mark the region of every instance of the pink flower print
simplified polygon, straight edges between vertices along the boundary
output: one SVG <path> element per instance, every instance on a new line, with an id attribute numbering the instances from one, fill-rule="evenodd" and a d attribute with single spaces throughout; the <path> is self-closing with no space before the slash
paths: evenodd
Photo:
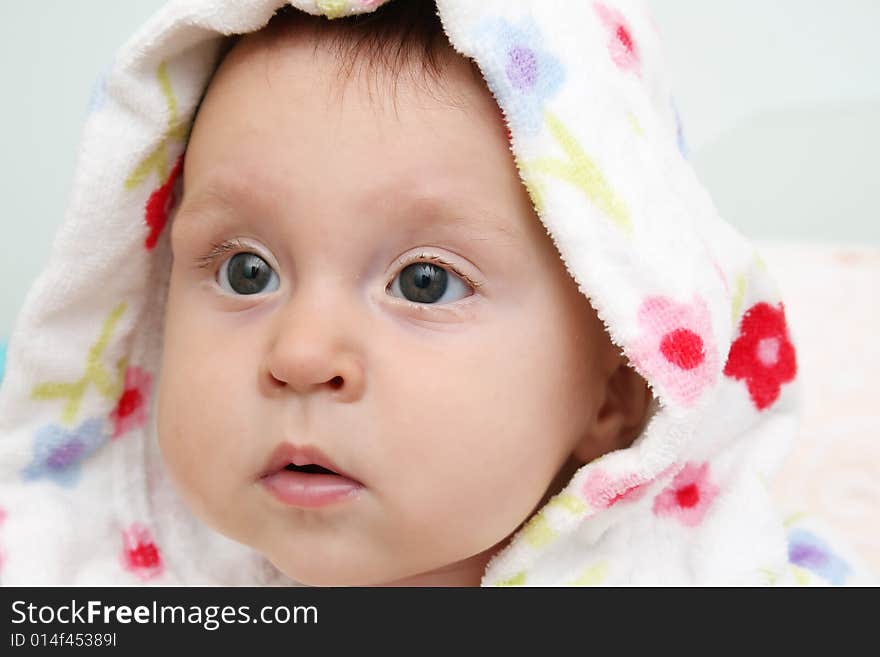
<path id="1" fill-rule="evenodd" d="M 613 479 L 603 469 L 594 469 L 587 476 L 582 486 L 582 493 L 586 501 L 595 508 L 599 509 L 611 507 L 618 502 L 633 502 L 642 498 L 645 494 L 648 487 L 656 481 L 665 478 L 676 466 L 675 462 L 650 479 L 643 479 L 633 473 L 627 474 Z"/>
<path id="2" fill-rule="evenodd" d="M 136 575 L 143 581 L 160 575 L 164 569 L 159 550 L 152 539 L 150 531 L 144 526 L 138 523 L 133 523 L 129 528 L 123 531 L 123 549 L 121 557 L 123 567 Z"/>
<path id="3" fill-rule="evenodd" d="M 622 13 L 615 9 L 610 8 L 599 2 L 594 2 L 593 7 L 609 33 L 609 40 L 607 46 L 612 60 L 618 68 L 624 71 L 630 71 L 640 75 L 640 55 L 633 39 L 629 25 Z"/>
<path id="4" fill-rule="evenodd" d="M 597 509 L 603 509 L 611 506 L 620 501 L 635 501 L 641 498 L 645 492 L 645 487 L 651 482 L 642 480 L 634 474 L 629 474 L 615 479 L 609 476 L 604 470 L 596 469 L 588 474 L 582 486 L 582 493 L 586 501 L 593 507 Z"/>
<path id="5" fill-rule="evenodd" d="M 144 425 L 147 420 L 147 408 L 152 385 L 152 377 L 150 373 L 138 367 L 129 367 L 126 371 L 124 379 L 124 390 L 109 417 L 115 426 L 111 438 L 115 439 L 133 429 Z"/>
<path id="6" fill-rule="evenodd" d="M 690 462 L 685 464 L 681 471 L 676 475 L 670 485 L 654 498 L 653 511 L 655 515 L 674 517 L 687 526 L 696 526 L 700 524 L 709 508 L 718 494 L 719 488 L 709 480 L 709 463 L 696 464 Z"/>
<path id="7" fill-rule="evenodd" d="M 782 384 L 794 379 L 797 371 L 796 352 L 789 338 L 783 305 L 780 301 L 778 308 L 762 302 L 754 305 L 746 311 L 741 321 L 739 337 L 733 342 L 723 374 L 738 380 L 745 379 L 750 398 L 758 410 L 762 411 L 774 403 L 779 396 Z"/>
<path id="8" fill-rule="evenodd" d="M 713 338 L 708 307 L 703 299 L 696 295 L 692 304 L 683 304 L 662 296 L 655 296 L 644 299 L 638 312 L 638 321 L 644 332 L 631 346 L 630 358 L 638 368 L 660 384 L 671 398 L 686 406 L 692 406 L 707 387 L 716 380 L 718 365 L 718 352 Z"/>

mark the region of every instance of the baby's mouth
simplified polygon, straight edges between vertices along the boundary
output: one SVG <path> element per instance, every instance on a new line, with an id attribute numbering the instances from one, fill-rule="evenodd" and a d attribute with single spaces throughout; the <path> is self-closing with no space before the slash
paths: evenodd
<path id="1" fill-rule="evenodd" d="M 321 474 L 338 475 L 335 471 L 325 468 L 316 464 L 311 464 L 300 466 L 290 463 L 283 469 L 289 471 L 300 472 L 312 474 Z"/>
<path id="2" fill-rule="evenodd" d="M 310 445 L 298 446 L 292 443 L 286 442 L 278 445 L 270 456 L 260 474 L 261 478 L 286 472 L 317 476 L 317 475 L 341 477 L 352 481 L 356 481 L 352 475 L 343 470 L 316 446 Z"/>
<path id="3" fill-rule="evenodd" d="M 366 486 L 343 470 L 315 445 L 296 445 L 286 442 L 278 445 L 271 455 L 260 475 L 260 483 L 278 500 L 287 505 L 308 509 L 340 504 L 357 499 Z"/>
<path id="4" fill-rule="evenodd" d="M 275 453 L 266 472 L 261 478 L 262 485 L 278 500 L 287 505 L 308 509 L 340 504 L 348 500 L 353 500 L 365 486 L 344 473 L 312 462 L 297 465 L 293 460 L 304 461 L 320 460 L 335 467 L 329 459 L 316 450 L 298 450 L 283 444 Z"/>

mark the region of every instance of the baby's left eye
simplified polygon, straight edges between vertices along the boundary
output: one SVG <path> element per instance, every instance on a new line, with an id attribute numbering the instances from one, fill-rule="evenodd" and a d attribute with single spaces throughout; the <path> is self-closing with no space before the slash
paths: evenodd
<path id="1" fill-rule="evenodd" d="M 473 291 L 457 274 L 432 263 L 424 262 L 416 262 L 404 267 L 391 283 L 388 288 L 394 296 L 402 297 L 413 302 L 427 304 L 434 304 L 442 301 L 446 303 L 452 302 L 468 296 Z"/>
<path id="2" fill-rule="evenodd" d="M 224 289 L 228 289 L 238 295 L 250 295 L 278 289 L 280 282 L 277 275 L 263 258 L 253 253 L 243 252 L 230 257 L 220 267 L 218 284 Z"/>

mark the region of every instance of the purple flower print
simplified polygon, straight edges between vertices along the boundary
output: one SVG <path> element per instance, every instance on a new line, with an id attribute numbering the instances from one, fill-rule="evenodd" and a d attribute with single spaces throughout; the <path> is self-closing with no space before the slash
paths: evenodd
<path id="1" fill-rule="evenodd" d="M 36 436 L 32 461 L 20 472 L 25 480 L 32 480 L 47 477 L 62 487 L 72 487 L 77 484 L 80 476 L 80 464 L 91 454 L 108 440 L 104 432 L 104 421 L 100 418 L 94 418 L 84 422 L 78 427 L 71 431 L 57 425 L 47 425 L 38 430 Z"/>
<path id="2" fill-rule="evenodd" d="M 565 76 L 564 68 L 558 59 L 544 48 L 545 40 L 533 19 L 527 18 L 518 25 L 514 25 L 502 19 L 495 18 L 482 22 L 477 29 L 476 40 L 485 51 L 480 59 L 484 62 L 484 76 L 499 105 L 503 109 L 512 128 L 518 133 L 534 135 L 542 128 L 544 103 L 560 89 Z"/>
<path id="3" fill-rule="evenodd" d="M 538 63 L 536 54 L 530 49 L 523 46 L 516 45 L 508 50 L 507 57 L 507 65 L 506 70 L 507 76 L 513 86 L 520 91 L 530 91 L 534 86 L 538 77 Z"/>
<path id="4" fill-rule="evenodd" d="M 847 563 L 834 554 L 825 542 L 811 532 L 799 528 L 791 530 L 788 536 L 788 554 L 789 562 L 806 569 L 818 575 L 834 585 L 843 585 L 850 572 L 850 568 Z"/>

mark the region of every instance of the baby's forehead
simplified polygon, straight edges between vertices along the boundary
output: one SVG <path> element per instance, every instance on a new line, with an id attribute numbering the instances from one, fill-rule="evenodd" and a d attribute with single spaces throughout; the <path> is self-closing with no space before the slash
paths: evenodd
<path id="1" fill-rule="evenodd" d="M 316 84 L 326 84 L 342 96 L 349 84 L 361 84 L 377 106 L 396 101 L 401 92 L 418 91 L 428 99 L 467 109 L 477 97 L 483 110 L 487 97 L 497 109 L 476 63 L 460 55 L 450 44 L 435 13 L 425 10 L 431 3 L 394 2 L 386 5 L 369 16 L 370 22 L 357 22 L 368 15 L 331 20 L 321 16 L 313 16 L 289 6 L 280 12 L 262 29 L 233 39 L 228 43 L 226 58 L 259 60 L 254 68 L 280 85 L 306 75 Z M 412 4 L 412 10 L 399 9 Z"/>
<path id="2" fill-rule="evenodd" d="M 187 215 L 251 214 L 256 217 L 311 215 L 330 212 L 399 217 L 420 229 L 424 225 L 438 225 L 487 244 L 508 244 L 525 241 L 522 223 L 536 221 L 512 157 L 503 116 L 474 64 L 451 49 L 443 35 L 434 61 L 441 69 L 441 78 L 395 75 L 395 63 L 358 44 L 355 31 L 329 32 L 301 26 L 272 25 L 240 39 L 227 54 L 213 78 L 195 120 L 184 166 L 183 224 Z M 335 87 L 343 93 L 325 95 L 317 85 L 337 83 L 340 69 L 353 60 L 361 66 L 350 71 L 353 79 Z M 413 50 L 401 70 L 416 71 L 424 54 Z M 394 43 L 386 33 L 381 44 Z"/>

